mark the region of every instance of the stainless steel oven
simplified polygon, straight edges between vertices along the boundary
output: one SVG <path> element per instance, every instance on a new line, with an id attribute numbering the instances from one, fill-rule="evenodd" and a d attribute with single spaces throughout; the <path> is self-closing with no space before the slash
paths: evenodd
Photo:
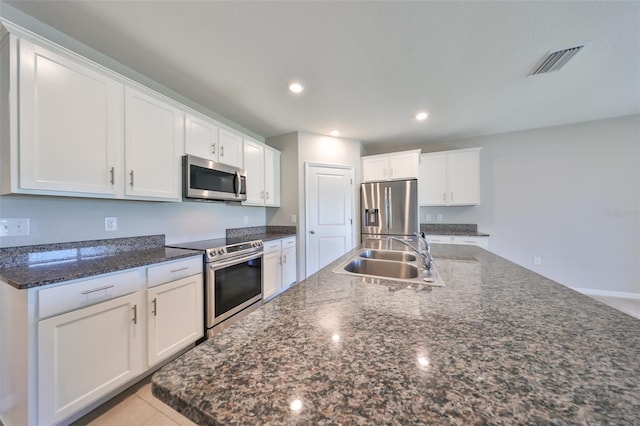
<path id="1" fill-rule="evenodd" d="M 226 239 L 215 239 L 172 245 L 172 247 L 184 248 L 204 251 L 205 285 L 205 323 L 207 330 L 207 336 L 211 335 L 218 326 L 225 321 L 245 310 L 261 302 L 263 293 L 262 272 L 263 244 L 260 240 L 228 244 Z"/>
<path id="2" fill-rule="evenodd" d="M 187 200 L 240 202 L 247 200 L 246 187 L 246 171 L 226 165 L 190 155 L 183 156 L 183 198 Z"/>

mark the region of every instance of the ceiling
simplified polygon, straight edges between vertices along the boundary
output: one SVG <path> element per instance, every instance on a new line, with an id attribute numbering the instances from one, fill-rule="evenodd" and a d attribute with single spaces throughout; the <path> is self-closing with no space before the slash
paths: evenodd
<path id="1" fill-rule="evenodd" d="M 19 9 L 265 138 L 298 130 L 324 134 L 337 127 L 343 136 L 369 143 L 403 144 L 424 143 L 578 122 L 640 113 L 640 2 L 636 1 L 532 1 L 381 2 L 329 1 L 322 2 L 292 1 L 48 1 L 6 1 Z M 587 43 L 585 47 L 559 72 L 526 77 L 546 53 Z M 289 93 L 286 87 L 292 79 L 301 81 L 306 89 L 300 96 Z M 428 111 L 429 118 L 421 123 L 413 118 L 418 110 Z"/>

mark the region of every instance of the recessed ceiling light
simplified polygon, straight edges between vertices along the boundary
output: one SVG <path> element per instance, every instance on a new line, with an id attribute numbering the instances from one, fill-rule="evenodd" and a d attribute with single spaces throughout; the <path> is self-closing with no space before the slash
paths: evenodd
<path id="1" fill-rule="evenodd" d="M 417 119 L 415 120 L 421 121 L 425 120 L 428 116 L 428 113 L 423 111 L 416 113 L 415 118 Z"/>
<path id="2" fill-rule="evenodd" d="M 304 87 L 301 83 L 297 82 L 293 82 L 288 85 L 290 91 L 297 94 L 301 93 L 304 89 Z"/>
<path id="3" fill-rule="evenodd" d="M 330 131 L 330 135 L 336 137 L 340 135 L 340 131 L 336 129 Z"/>

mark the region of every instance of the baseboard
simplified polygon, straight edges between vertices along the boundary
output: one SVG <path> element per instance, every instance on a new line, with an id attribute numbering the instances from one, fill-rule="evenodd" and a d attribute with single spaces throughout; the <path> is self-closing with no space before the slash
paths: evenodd
<path id="1" fill-rule="evenodd" d="M 627 299 L 640 300 L 640 293 L 622 292 L 611 291 L 595 289 L 583 288 L 569 287 L 580 293 L 591 296 L 600 296 L 622 298 Z"/>

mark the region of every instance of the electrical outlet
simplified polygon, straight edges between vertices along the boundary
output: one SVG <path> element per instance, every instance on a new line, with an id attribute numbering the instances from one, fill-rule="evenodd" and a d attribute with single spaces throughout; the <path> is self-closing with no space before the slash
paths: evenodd
<path id="1" fill-rule="evenodd" d="M 291 217 L 291 223 L 296 223 L 297 219 L 296 215 L 294 214 L 292 214 Z"/>
<path id="2" fill-rule="evenodd" d="M 28 218 L 7 218 L 5 219 L 0 219 L 0 237 L 28 236 L 30 235 L 30 224 Z"/>
<path id="3" fill-rule="evenodd" d="M 105 231 L 110 232 L 117 231 L 118 229 L 117 217 L 105 217 Z"/>
<path id="4" fill-rule="evenodd" d="M 244 224 L 248 224 L 249 222 L 249 216 L 245 215 L 244 218 Z"/>
<path id="5" fill-rule="evenodd" d="M 425 216 L 425 220 L 427 221 L 431 221 L 432 219 L 432 215 L 428 213 Z"/>
<path id="6" fill-rule="evenodd" d="M 537 256 L 534 256 L 533 259 L 533 264 L 536 265 L 542 265 L 542 258 Z"/>
<path id="7" fill-rule="evenodd" d="M 441 214 L 437 214 L 437 221 L 441 222 L 442 220 L 443 222 L 443 215 Z"/>

